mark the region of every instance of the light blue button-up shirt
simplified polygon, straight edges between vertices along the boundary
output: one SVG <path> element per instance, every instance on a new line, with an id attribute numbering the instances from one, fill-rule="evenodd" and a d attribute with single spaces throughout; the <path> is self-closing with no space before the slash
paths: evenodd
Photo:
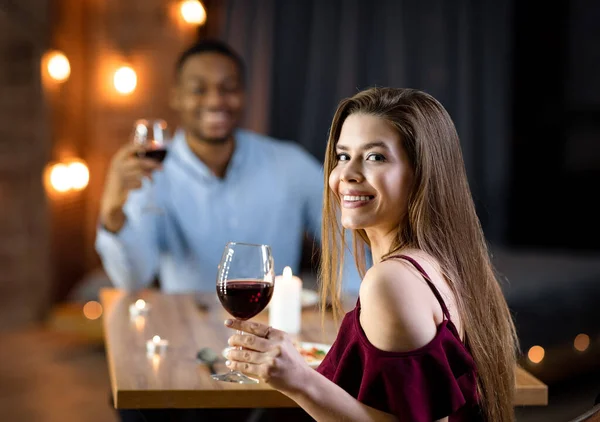
<path id="1" fill-rule="evenodd" d="M 170 148 L 162 170 L 153 175 L 153 183 L 145 182 L 142 188 L 130 193 L 124 208 L 127 219 L 122 229 L 114 235 L 100 227 L 97 232 L 96 247 L 108 275 L 116 286 L 129 290 L 145 287 L 158 275 L 163 290 L 171 293 L 191 291 L 215 291 L 217 269 L 225 244 L 230 241 L 265 244 L 271 245 L 277 274 L 281 274 L 285 266 L 290 266 L 295 273 L 299 272 L 304 232 L 308 232 L 318 240 L 320 236 L 323 186 L 323 170 L 318 161 L 295 143 L 280 141 L 245 130 L 238 130 L 235 134 L 236 146 L 224 179 L 217 178 L 190 149 L 181 130 L 177 133 Z M 349 266 L 344 275 L 345 291 L 357 292 L 360 281 L 356 271 Z M 144 209 L 151 201 L 163 210 L 162 214 Z"/>

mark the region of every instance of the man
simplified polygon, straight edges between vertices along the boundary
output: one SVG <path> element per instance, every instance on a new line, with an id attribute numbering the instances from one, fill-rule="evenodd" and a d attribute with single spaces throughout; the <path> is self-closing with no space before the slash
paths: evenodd
<path id="1" fill-rule="evenodd" d="M 100 225 L 97 233 L 96 247 L 107 273 L 116 286 L 130 290 L 146 287 L 158 275 L 162 289 L 167 292 L 200 291 L 214 291 L 218 266 L 224 246 L 229 241 L 271 244 L 277 274 L 281 274 L 285 265 L 299 273 L 303 240 L 306 231 L 318 240 L 320 231 L 323 183 L 322 166 L 316 159 L 294 143 L 280 141 L 238 128 L 244 108 L 244 65 L 240 57 L 226 45 L 217 41 L 201 41 L 184 51 L 177 63 L 175 83 L 172 92 L 171 106 L 179 112 L 182 129 L 177 132 L 163 165 L 151 159 L 138 158 L 135 153 L 138 148 L 132 144 L 124 145 L 115 155 L 109 169 L 100 211 Z M 143 209 L 151 200 L 164 212 L 158 213 Z M 353 271 L 351 290 L 358 291 L 358 275 Z"/>

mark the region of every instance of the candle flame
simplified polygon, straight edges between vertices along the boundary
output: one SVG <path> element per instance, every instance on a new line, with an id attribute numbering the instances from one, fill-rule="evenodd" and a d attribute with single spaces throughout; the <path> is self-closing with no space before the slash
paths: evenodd
<path id="1" fill-rule="evenodd" d="M 154 343 L 159 343 L 161 340 L 160 336 L 156 335 L 155 335 L 152 340 L 153 340 Z"/>
<path id="2" fill-rule="evenodd" d="M 161 358 L 159 354 L 153 354 L 152 357 L 152 366 L 154 371 L 158 370 L 160 362 L 161 362 Z"/>
<path id="3" fill-rule="evenodd" d="M 135 307 L 139 309 L 144 309 L 146 305 L 145 301 L 142 299 L 138 299 L 135 303 Z"/>
<path id="4" fill-rule="evenodd" d="M 141 316 L 137 316 L 134 320 L 134 322 L 135 326 L 138 331 L 142 331 L 144 329 L 145 325 L 145 317 Z"/>
<path id="5" fill-rule="evenodd" d="M 283 271 L 283 277 L 286 279 L 291 279 L 293 275 L 292 270 L 289 266 L 286 266 Z"/>

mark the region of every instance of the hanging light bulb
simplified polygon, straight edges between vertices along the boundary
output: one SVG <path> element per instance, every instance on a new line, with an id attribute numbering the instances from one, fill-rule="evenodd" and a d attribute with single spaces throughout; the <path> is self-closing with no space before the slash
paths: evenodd
<path id="1" fill-rule="evenodd" d="M 89 170 L 86 164 L 80 160 L 71 162 L 67 167 L 68 167 L 71 188 L 78 191 L 84 189 L 88 185 L 89 181 Z"/>
<path id="2" fill-rule="evenodd" d="M 59 51 L 53 51 L 46 54 L 47 69 L 49 76 L 54 80 L 58 82 L 64 82 L 69 78 L 71 69 L 69 61 L 65 54 Z"/>
<path id="3" fill-rule="evenodd" d="M 121 94 L 126 95 L 131 94 L 135 89 L 137 85 L 137 76 L 135 71 L 132 67 L 128 66 L 123 66 L 115 71 L 113 79 L 114 86 L 117 91 Z"/>
<path id="4" fill-rule="evenodd" d="M 51 192 L 65 193 L 71 191 L 81 191 L 88 185 L 90 176 L 87 164 L 82 160 L 78 158 L 74 158 L 59 162 L 47 164 L 44 177 L 46 189 Z"/>
<path id="5" fill-rule="evenodd" d="M 49 180 L 52 187 L 56 192 L 65 192 L 71 189 L 71 183 L 68 176 L 70 176 L 68 167 L 65 164 L 59 163 L 53 165 L 50 170 Z"/>
<path id="6" fill-rule="evenodd" d="M 180 6 L 180 12 L 184 21 L 190 24 L 203 25 L 206 21 L 206 12 L 201 2 L 196 0 L 183 0 Z"/>

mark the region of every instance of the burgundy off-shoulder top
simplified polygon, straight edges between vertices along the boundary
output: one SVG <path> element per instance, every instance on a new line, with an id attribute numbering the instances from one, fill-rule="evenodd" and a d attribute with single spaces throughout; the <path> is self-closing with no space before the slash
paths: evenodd
<path id="1" fill-rule="evenodd" d="M 443 311 L 444 320 L 437 328 L 437 332 L 433 340 L 421 348 L 404 352 L 393 352 L 380 350 L 370 343 L 360 324 L 360 298 L 354 309 L 345 315 L 335 342 L 317 371 L 337 384 L 362 403 L 377 409 L 394 415 L 402 422 L 429 422 L 449 416 L 449 422 L 483 421 L 477 395 L 477 370 L 471 354 L 462 341 L 439 292 L 425 271 L 413 258 L 403 255 L 389 257 L 403 259 L 412 264 L 422 275 L 438 300 Z"/>

